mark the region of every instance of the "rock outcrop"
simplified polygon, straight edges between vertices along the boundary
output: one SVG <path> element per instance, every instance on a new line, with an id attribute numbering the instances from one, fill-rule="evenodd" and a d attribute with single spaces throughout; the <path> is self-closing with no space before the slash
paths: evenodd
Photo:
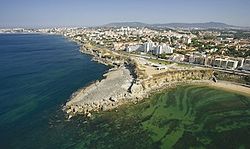
<path id="1" fill-rule="evenodd" d="M 131 74 L 130 70 L 124 67 L 120 67 L 111 71 L 104 75 L 106 78 L 100 81 L 101 82 L 97 81 L 84 89 L 75 94 L 70 101 L 66 103 L 65 110 L 69 114 L 69 118 L 76 114 L 83 114 L 88 117 L 90 112 L 102 110 L 104 111 L 112 109 L 122 104 L 132 101 L 137 101 L 146 97 L 147 97 L 150 92 L 154 90 L 159 89 L 174 82 L 182 82 L 196 80 L 209 80 L 213 73 L 211 69 L 184 70 L 173 71 L 169 71 L 152 76 L 145 79 L 140 80 L 136 80 Z"/>
<path id="2" fill-rule="evenodd" d="M 109 72 L 104 75 L 106 78 L 100 81 L 94 83 L 83 89 L 76 94 L 70 101 L 66 103 L 65 110 L 68 114 L 72 115 L 79 113 L 85 114 L 86 115 L 92 111 L 105 110 L 111 109 L 121 104 L 123 100 L 131 98 L 131 93 L 127 92 L 129 88 L 133 82 L 133 78 L 130 74 L 130 70 L 124 67 L 120 67 Z"/>
<path id="3" fill-rule="evenodd" d="M 169 83 L 174 82 L 182 82 L 196 80 L 209 80 L 211 77 L 213 73 L 214 72 L 210 69 L 202 68 L 198 69 L 182 70 L 170 71 L 166 71 L 166 72 L 154 75 L 151 77 L 142 81 L 143 86 L 146 90 L 150 90 L 154 88 L 158 88 L 163 86 Z"/>
<path id="4" fill-rule="evenodd" d="M 111 51 L 103 49 L 94 49 L 85 45 L 81 48 L 81 52 L 93 55 L 94 56 L 94 60 L 107 65 L 112 65 L 113 67 L 108 73 L 104 74 L 104 79 L 100 81 L 97 81 L 85 88 L 80 90 L 72 95 L 72 98 L 68 101 L 64 107 L 64 111 L 68 114 L 68 119 L 77 114 L 82 114 L 90 118 L 92 112 L 101 110 L 106 111 L 128 102 L 136 102 L 148 96 L 152 91 L 161 89 L 165 86 L 178 82 L 183 82 L 195 80 L 209 80 L 214 72 L 210 69 L 202 68 L 193 69 L 177 70 L 171 70 L 149 76 L 145 72 L 143 66 L 139 64 L 136 60 L 130 57 L 120 54 L 115 53 Z"/>

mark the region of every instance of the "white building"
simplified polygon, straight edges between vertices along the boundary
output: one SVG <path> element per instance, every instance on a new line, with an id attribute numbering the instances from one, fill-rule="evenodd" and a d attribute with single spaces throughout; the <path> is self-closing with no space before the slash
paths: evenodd
<path id="1" fill-rule="evenodd" d="M 170 47 L 170 46 L 165 44 L 160 44 L 162 45 L 158 45 L 156 48 L 156 52 L 155 52 L 157 55 L 166 53 L 167 54 L 172 54 L 174 49 L 175 48 Z"/>
<path id="2" fill-rule="evenodd" d="M 170 60 L 177 62 L 181 62 L 184 61 L 185 57 L 184 55 L 180 54 L 173 54 L 170 58 Z"/>
<path id="3" fill-rule="evenodd" d="M 232 70 L 236 69 L 238 65 L 238 61 L 234 60 L 227 59 L 217 58 L 214 60 L 213 66 L 218 67 L 220 67 L 226 69 L 232 69 Z"/>
<path id="4" fill-rule="evenodd" d="M 163 53 L 172 54 L 174 49 L 175 48 L 170 47 L 170 46 L 165 44 L 155 45 L 155 43 L 153 42 L 147 42 L 143 44 L 130 45 L 126 47 L 126 51 L 129 52 L 136 52 L 134 51 L 141 52 L 146 52 L 144 53 L 153 52 L 153 53 L 158 55 L 161 54 L 165 54 Z"/>
<path id="5" fill-rule="evenodd" d="M 206 56 L 204 53 L 196 52 L 194 52 L 190 54 L 188 58 L 188 62 L 191 63 L 204 65 Z"/>
<path id="6" fill-rule="evenodd" d="M 250 71 L 250 59 L 245 59 L 245 61 L 242 68 L 245 70 L 246 70 Z"/>
<path id="7" fill-rule="evenodd" d="M 238 61 L 230 60 L 228 60 L 227 63 L 227 67 L 225 68 L 230 69 L 236 69 L 238 64 Z"/>
<path id="8" fill-rule="evenodd" d="M 241 57 L 234 59 L 232 59 L 238 61 L 238 66 L 236 67 L 241 68 L 242 68 L 244 64 L 244 58 L 239 58 Z"/>
<path id="9" fill-rule="evenodd" d="M 126 52 L 130 52 L 143 51 L 144 49 L 142 45 L 131 45 L 126 47 Z"/>
<path id="10" fill-rule="evenodd" d="M 187 44 L 190 44 L 192 41 L 192 39 L 188 37 L 183 37 L 182 41 Z"/>
<path id="11" fill-rule="evenodd" d="M 155 44 L 152 42 L 148 42 L 144 43 L 144 52 L 147 53 L 154 50 L 155 48 Z"/>

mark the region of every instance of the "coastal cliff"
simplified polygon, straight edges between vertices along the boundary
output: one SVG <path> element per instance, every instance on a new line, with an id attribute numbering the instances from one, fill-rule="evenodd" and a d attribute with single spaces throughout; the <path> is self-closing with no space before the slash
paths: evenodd
<path id="1" fill-rule="evenodd" d="M 184 69 L 181 67 L 177 69 L 168 69 L 164 71 L 152 70 L 157 73 L 151 74 L 146 72 L 145 65 L 141 63 L 140 59 L 126 55 L 117 53 L 104 48 L 92 46 L 91 44 L 87 43 L 83 44 L 80 44 L 80 52 L 87 54 L 93 55 L 93 60 L 106 65 L 111 66 L 111 69 L 105 74 L 103 79 L 95 82 L 84 88 L 74 93 L 70 99 L 64 107 L 64 110 L 67 114 L 69 119 L 70 118 L 75 115 L 80 114 L 90 117 L 92 112 L 105 111 L 113 109 L 123 104 L 133 102 L 137 102 L 148 96 L 152 93 L 157 90 L 162 90 L 166 88 L 166 87 L 170 87 L 179 83 L 184 83 L 191 82 L 195 80 L 209 80 L 213 74 L 213 70 L 206 68 L 200 68 Z"/>
<path id="2" fill-rule="evenodd" d="M 215 75 L 218 80 L 228 81 L 242 84 L 249 85 L 250 85 L 250 75 L 248 74 L 249 75 L 237 74 L 224 72 L 218 71 L 217 72 L 216 70 Z"/>
<path id="3" fill-rule="evenodd" d="M 81 90 L 75 93 L 69 101 L 65 105 L 64 109 L 70 118 L 75 115 L 80 114 L 90 117 L 92 112 L 100 111 L 100 110 L 104 111 L 108 110 L 113 109 L 120 105 L 131 102 L 136 102 L 144 98 L 150 96 L 148 95 L 156 90 L 162 90 L 167 86 L 171 86 L 173 83 L 184 82 L 195 80 L 209 80 L 213 74 L 211 69 L 185 70 L 167 71 L 167 72 L 156 74 L 152 76 L 148 76 L 144 74 L 139 65 L 130 58 L 128 62 L 127 60 L 124 64 L 120 64 L 119 67 L 115 67 L 108 72 L 109 73 L 104 74 L 104 79 L 96 82 Z"/>
<path id="4" fill-rule="evenodd" d="M 198 69 L 190 70 L 186 69 L 188 70 L 183 70 L 169 71 L 162 73 L 156 74 L 151 77 L 148 79 L 143 80 L 142 83 L 145 90 L 151 90 L 154 88 L 159 88 L 168 84 L 172 82 L 183 82 L 197 80 L 209 80 L 211 77 L 213 73 L 214 72 L 210 69 Z"/>

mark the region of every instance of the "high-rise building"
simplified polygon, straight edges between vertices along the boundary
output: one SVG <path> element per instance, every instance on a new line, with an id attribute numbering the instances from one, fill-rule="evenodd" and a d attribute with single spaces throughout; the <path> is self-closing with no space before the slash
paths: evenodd
<path id="1" fill-rule="evenodd" d="M 154 50 L 155 46 L 153 42 L 147 42 L 145 43 L 144 44 L 144 52 L 147 53 Z"/>
<path id="2" fill-rule="evenodd" d="M 162 45 L 158 45 L 156 48 L 156 53 L 157 55 L 162 54 L 163 54 L 163 46 Z"/>
<path id="3" fill-rule="evenodd" d="M 129 45 L 131 46 L 127 46 L 126 49 L 127 52 L 132 52 L 139 51 L 143 51 L 143 46 L 141 45 Z"/>
<path id="4" fill-rule="evenodd" d="M 159 54 L 157 55 L 167 53 L 168 54 L 172 54 L 174 49 L 175 48 L 169 47 L 171 46 L 164 44 L 160 44 L 162 45 L 158 45 L 156 48 L 156 54 Z"/>

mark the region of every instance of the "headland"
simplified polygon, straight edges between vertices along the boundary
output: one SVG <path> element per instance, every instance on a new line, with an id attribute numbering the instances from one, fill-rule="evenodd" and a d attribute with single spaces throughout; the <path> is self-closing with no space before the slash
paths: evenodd
<path id="1" fill-rule="evenodd" d="M 201 83 L 205 84 L 209 83 L 213 73 L 212 69 L 208 68 L 186 66 L 177 64 L 164 65 L 159 63 L 162 61 L 148 59 L 141 57 L 133 56 L 108 50 L 104 48 L 95 47 L 89 44 L 82 44 L 78 43 L 80 46 L 80 51 L 83 53 L 93 55 L 93 60 L 111 67 L 109 71 L 103 75 L 103 80 L 98 80 L 86 87 L 81 89 L 74 93 L 64 107 L 64 112 L 65 110 L 69 118 L 75 115 L 81 114 L 90 118 L 92 112 L 105 111 L 113 109 L 123 104 L 130 103 L 135 103 L 149 96 L 155 92 L 163 90 L 170 87 L 173 87 L 179 84 Z M 160 69 L 160 67 L 164 67 L 164 69 Z"/>
<path id="2" fill-rule="evenodd" d="M 104 35 L 97 33 L 95 29 L 61 29 L 52 32 L 48 31 L 49 33 L 62 35 L 75 42 L 80 46 L 80 52 L 86 54 L 93 56 L 92 60 L 110 67 L 110 70 L 104 75 L 102 80 L 97 80 L 86 87 L 80 89 L 73 94 L 63 108 L 69 118 L 79 114 L 90 117 L 92 112 L 105 111 L 110 110 L 127 103 L 136 103 L 139 101 L 148 97 L 156 92 L 182 84 L 201 84 L 233 91 L 237 91 L 248 94 L 249 90 L 248 85 L 249 75 L 247 71 L 234 70 L 238 61 L 227 60 L 225 67 L 221 63 L 224 62 L 221 58 L 219 62 L 224 69 L 220 68 L 216 65 L 217 59 L 204 58 L 204 55 L 198 55 L 195 53 L 192 55 L 173 54 L 173 50 L 174 49 L 168 46 L 160 44 L 162 42 L 147 42 L 140 38 L 134 39 L 133 35 L 126 36 L 124 35 L 120 35 L 120 30 L 116 30 L 114 33 L 120 36 L 119 38 L 113 35 L 111 30 L 104 29 Z M 123 44 L 119 44 L 108 40 L 108 39 L 123 41 Z M 162 35 L 173 36 L 172 32 L 167 33 L 158 32 Z M 187 38 L 177 32 L 174 36 L 180 35 L 183 38 Z M 229 87 L 230 82 L 238 82 L 238 84 L 235 83 Z M 142 31 L 150 35 L 147 30 L 142 29 Z M 195 38 L 195 35 L 191 34 L 189 38 Z M 217 80 L 227 80 L 228 82 L 222 82 Z M 132 38 L 135 41 L 139 42 L 131 42 Z M 167 55 L 164 53 L 168 53 L 173 55 Z M 140 40 L 145 42 L 141 44 Z M 136 31 L 137 30 L 133 30 L 132 33 Z M 231 61 L 233 65 L 231 68 Z M 193 45 L 185 44 L 191 46 Z"/>

